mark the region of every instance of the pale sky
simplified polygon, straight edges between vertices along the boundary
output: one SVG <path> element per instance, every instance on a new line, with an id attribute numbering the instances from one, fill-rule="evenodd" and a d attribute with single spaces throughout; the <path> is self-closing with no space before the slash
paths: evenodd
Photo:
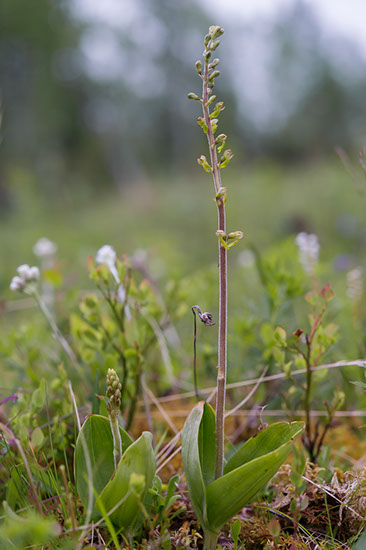
<path id="1" fill-rule="evenodd" d="M 76 14 L 81 18 L 91 21 L 95 25 L 83 36 L 82 47 L 86 68 L 93 76 L 102 80 L 120 78 L 121 67 L 126 64 L 117 36 L 113 29 L 127 28 L 132 29 L 131 38 L 146 46 L 146 50 L 152 57 L 164 47 L 164 30 L 158 20 L 151 20 L 141 9 L 141 0 L 104 0 L 100 2 L 93 0 L 73 0 Z M 239 32 L 237 36 L 227 37 L 227 52 L 231 48 L 231 60 L 234 67 L 232 74 L 235 90 L 242 99 L 242 107 L 245 112 L 251 112 L 254 124 L 260 127 L 279 124 L 296 106 L 301 97 L 294 88 L 305 89 L 308 75 L 307 67 L 292 67 L 292 82 L 290 90 L 277 90 L 277 95 L 271 87 L 270 59 L 273 52 L 263 36 L 258 36 L 253 32 L 249 41 Z M 302 0 L 305 5 L 309 5 L 319 20 L 323 44 L 329 45 L 330 53 L 335 55 L 335 61 L 347 76 L 347 51 L 340 49 L 333 51 L 333 35 L 339 35 L 355 42 L 366 60 L 366 0 Z M 298 0 L 199 0 L 211 16 L 211 23 L 229 27 L 229 23 L 248 23 L 252 30 L 260 29 L 261 25 L 256 26 L 256 21 L 277 18 L 292 5 L 297 4 Z M 141 96 L 145 93 L 149 96 L 153 94 L 158 95 L 164 87 L 164 75 L 157 74 L 158 67 L 135 63 L 128 63 L 128 81 L 133 89 Z M 278 105 L 278 96 L 282 98 L 283 110 Z M 169 0 L 183 4 L 187 0 Z M 353 64 L 351 69 L 357 71 L 357 65 Z M 150 69 L 155 74 L 149 74 Z"/>
<path id="2" fill-rule="evenodd" d="M 366 33 L 365 29 L 366 13 L 366 0 L 304 0 L 305 3 L 310 5 L 319 16 L 324 26 L 330 30 L 354 39 L 360 46 L 366 58 Z M 218 20 L 224 25 L 224 20 L 235 17 L 246 21 L 250 21 L 257 17 L 267 17 L 292 4 L 296 0 L 201 0 L 207 7 L 207 11 L 217 15 Z M 78 12 L 88 17 L 113 24 L 128 24 L 135 18 L 137 0 L 104 0 L 100 3 L 93 0 L 73 0 Z M 183 2 L 186 0 L 171 0 Z"/>
<path id="3" fill-rule="evenodd" d="M 304 0 L 304 3 L 310 5 L 319 17 L 323 25 L 331 31 L 335 31 L 340 34 L 353 39 L 360 45 L 365 56 L 366 56 L 366 33 L 365 29 L 366 13 L 366 0 Z M 232 19 L 234 16 L 245 21 L 249 21 L 256 17 L 267 17 L 294 3 L 295 0 L 201 0 L 209 9 L 214 10 L 220 17 Z"/>

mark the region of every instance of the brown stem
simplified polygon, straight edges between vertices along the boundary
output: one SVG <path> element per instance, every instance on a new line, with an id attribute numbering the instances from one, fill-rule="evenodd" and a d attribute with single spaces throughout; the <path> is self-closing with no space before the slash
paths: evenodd
<path id="1" fill-rule="evenodd" d="M 224 424 L 225 402 L 227 363 L 227 249 L 219 242 L 219 316 L 218 339 L 218 367 L 217 388 L 216 411 L 216 463 L 215 478 L 223 476 L 224 454 Z M 209 84 L 208 73 L 208 61 L 205 59 L 203 81 L 203 111 L 205 123 L 207 126 L 207 136 L 209 147 L 211 164 L 216 195 L 221 187 L 221 178 L 214 135 L 211 122 L 209 108 L 207 104 L 209 97 L 208 88 Z M 223 197 L 216 201 L 218 210 L 218 229 L 226 234 L 225 202 Z"/>

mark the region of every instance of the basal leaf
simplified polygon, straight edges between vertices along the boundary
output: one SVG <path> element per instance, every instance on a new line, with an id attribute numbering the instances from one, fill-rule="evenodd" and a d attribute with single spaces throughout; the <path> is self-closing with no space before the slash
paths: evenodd
<path id="1" fill-rule="evenodd" d="M 84 505 L 87 506 L 89 493 L 89 483 L 93 483 L 93 495 L 95 491 L 98 495 L 108 483 L 114 471 L 113 446 L 113 439 L 108 418 L 98 415 L 92 415 L 85 421 L 79 434 L 76 443 L 74 459 L 74 471 L 78 495 Z M 120 427 L 123 453 L 132 443 L 132 438 Z M 88 472 L 85 457 L 84 447 L 82 442 L 83 437 L 87 449 L 91 465 L 92 473 L 92 480 L 88 480 Z M 96 498 L 93 496 L 93 503 Z"/>
<path id="2" fill-rule="evenodd" d="M 208 486 L 215 478 L 216 454 L 216 435 L 215 431 L 216 427 L 216 419 L 214 410 L 208 403 L 204 403 L 204 410 L 199 430 L 199 451 L 201 468 L 205 485 Z"/>
<path id="3" fill-rule="evenodd" d="M 152 434 L 148 432 L 144 432 L 136 442 L 132 443 L 124 453 L 114 474 L 99 496 L 104 508 L 108 514 L 122 499 L 123 501 L 116 510 L 111 513 L 110 517 L 114 524 L 120 528 L 128 528 L 132 530 L 141 509 L 139 504 L 143 502 L 147 492 L 151 485 L 154 477 L 156 466 L 155 457 L 152 445 Z M 131 474 L 137 474 L 144 477 L 144 482 L 141 490 L 138 494 L 131 489 L 130 484 Z M 95 507 L 98 509 L 98 500 Z"/>
<path id="4" fill-rule="evenodd" d="M 246 463 L 254 459 L 258 458 L 271 452 L 298 435 L 299 429 L 303 427 L 303 422 L 294 422 L 290 424 L 286 422 L 279 422 L 271 425 L 261 431 L 253 437 L 246 441 L 230 459 L 224 467 L 224 475 Z"/>
<path id="5" fill-rule="evenodd" d="M 189 493 L 196 515 L 203 528 L 207 524 L 206 499 L 206 489 L 201 464 L 199 449 L 199 435 L 200 427 L 205 408 L 205 402 L 201 401 L 195 405 L 186 420 L 182 433 L 182 459 L 188 487 Z"/>
<path id="6" fill-rule="evenodd" d="M 289 454 L 291 450 L 291 439 L 301 434 L 304 428 L 304 424 L 298 421 L 296 432 L 292 434 L 288 440 L 276 449 L 250 461 L 233 470 L 216 480 L 207 487 L 207 518 L 209 526 L 212 531 L 219 531 L 224 524 L 228 521 L 253 499 L 256 494 L 271 478 L 277 471 Z M 270 432 L 270 438 L 272 439 L 274 433 Z M 268 447 L 263 442 L 263 448 Z"/>

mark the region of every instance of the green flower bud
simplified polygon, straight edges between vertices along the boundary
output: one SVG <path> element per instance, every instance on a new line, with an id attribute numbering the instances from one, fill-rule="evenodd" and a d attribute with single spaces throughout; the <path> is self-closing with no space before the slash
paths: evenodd
<path id="1" fill-rule="evenodd" d="M 233 241 L 227 246 L 230 248 L 231 248 L 236 245 L 241 238 L 243 238 L 243 232 L 239 231 L 235 231 L 237 232 L 232 232 L 228 234 L 227 239 Z"/>
<path id="2" fill-rule="evenodd" d="M 199 75 L 201 75 L 202 71 L 202 62 L 201 60 L 197 60 L 195 64 L 196 70 Z"/>
<path id="3" fill-rule="evenodd" d="M 215 95 L 211 96 L 211 97 L 206 104 L 206 107 L 210 105 L 215 101 L 216 97 L 216 95 Z"/>
<path id="4" fill-rule="evenodd" d="M 212 169 L 207 160 L 205 156 L 204 155 L 200 155 L 202 156 L 198 159 L 197 160 L 198 164 L 202 166 L 206 172 L 210 173 L 212 170 Z"/>
<path id="5" fill-rule="evenodd" d="M 221 74 L 219 70 L 215 70 L 210 76 L 209 79 L 210 81 L 215 79 L 216 78 Z"/>
<path id="6" fill-rule="evenodd" d="M 243 238 L 244 235 L 243 232 L 239 231 L 235 231 L 237 232 L 232 232 L 228 234 L 227 238 L 230 239 L 239 239 Z"/>
<path id="7" fill-rule="evenodd" d="M 224 32 L 224 29 L 218 26 L 210 26 L 209 28 L 210 38 L 213 39 L 219 38 Z"/>
<path id="8" fill-rule="evenodd" d="M 206 49 L 203 53 L 203 55 L 205 59 L 206 62 L 208 62 L 212 54 L 211 51 L 207 50 Z"/>
<path id="9" fill-rule="evenodd" d="M 219 191 L 218 192 L 215 197 L 215 200 L 217 204 L 217 206 L 219 206 L 223 203 L 225 206 L 227 199 L 227 194 L 226 196 L 227 189 L 224 187 L 220 187 Z"/>
<path id="10" fill-rule="evenodd" d="M 208 128 L 203 118 L 202 117 L 198 117 L 197 120 L 197 124 L 203 129 L 204 133 L 207 133 L 208 129 Z"/>
<path id="11" fill-rule="evenodd" d="M 190 92 L 192 93 L 190 93 L 187 95 L 188 99 L 197 100 L 197 101 L 201 101 L 199 97 L 194 93 Z"/>
<path id="12" fill-rule="evenodd" d="M 227 135 L 225 134 L 220 134 L 220 135 L 216 137 L 215 142 L 215 144 L 217 144 L 223 141 L 226 141 L 227 137 Z"/>
<path id="13" fill-rule="evenodd" d="M 233 157 L 234 155 L 230 149 L 226 149 L 224 153 L 220 160 L 219 165 L 220 168 L 222 168 L 226 167 L 229 162 Z"/>
<path id="14" fill-rule="evenodd" d="M 218 41 L 217 39 L 216 41 L 212 43 L 210 49 L 211 51 L 215 51 L 219 45 L 220 43 L 219 39 Z"/>

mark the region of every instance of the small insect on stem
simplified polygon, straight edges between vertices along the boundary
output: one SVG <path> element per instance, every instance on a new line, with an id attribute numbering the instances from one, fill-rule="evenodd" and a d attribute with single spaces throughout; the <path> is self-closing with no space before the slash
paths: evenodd
<path id="1" fill-rule="evenodd" d="M 207 326 L 212 326 L 216 324 L 212 320 L 212 314 L 208 312 L 203 313 L 198 305 L 195 305 L 191 307 L 194 317 L 194 358 L 193 362 L 194 378 L 194 388 L 196 397 L 198 401 L 201 399 L 200 395 L 198 391 L 197 378 L 196 353 L 197 334 L 196 315 L 196 310 L 201 321 Z"/>

